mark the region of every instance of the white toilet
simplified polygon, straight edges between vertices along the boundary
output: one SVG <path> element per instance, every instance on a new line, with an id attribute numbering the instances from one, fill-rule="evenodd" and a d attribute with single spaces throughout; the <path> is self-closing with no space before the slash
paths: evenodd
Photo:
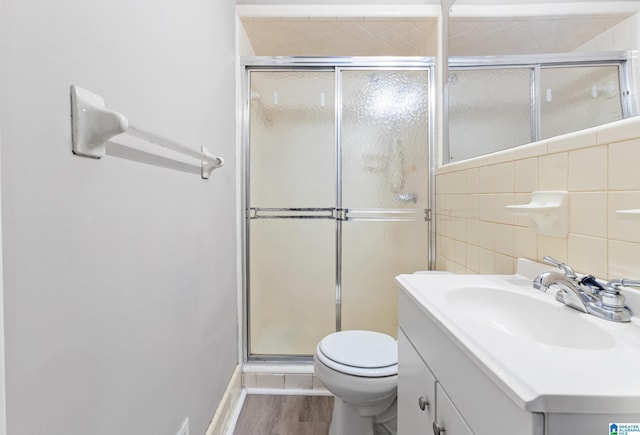
<path id="1" fill-rule="evenodd" d="M 335 396 L 333 412 L 329 435 L 367 435 L 395 433 L 396 418 L 397 370 L 397 341 L 388 335 L 376 332 L 355 330 L 337 332 L 327 336 L 317 345 L 314 360 L 315 373 L 324 386 Z"/>

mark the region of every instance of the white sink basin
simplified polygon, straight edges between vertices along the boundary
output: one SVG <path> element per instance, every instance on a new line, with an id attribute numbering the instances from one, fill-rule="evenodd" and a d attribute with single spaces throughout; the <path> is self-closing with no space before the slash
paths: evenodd
<path id="1" fill-rule="evenodd" d="M 396 277 L 406 295 L 416 304 L 429 320 L 441 330 L 446 338 L 458 348 L 521 408 L 531 412 L 575 413 L 579 414 L 604 413 L 637 415 L 640 409 L 640 378 L 637 374 L 640 357 L 640 320 L 635 315 L 629 323 L 612 322 L 575 310 L 555 300 L 553 292 L 543 293 L 533 288 L 532 281 L 535 275 L 441 275 L 413 274 Z M 640 313 L 640 296 L 627 292 L 627 302 L 634 313 Z M 457 363 L 453 359 L 450 364 L 455 368 Z M 405 322 L 418 320 L 411 318 Z"/>
<path id="2" fill-rule="evenodd" d="M 489 287 L 464 287 L 453 289 L 447 293 L 446 299 L 453 309 L 481 324 L 495 329 L 509 335 L 530 340 L 542 345 L 559 346 L 578 349 L 606 349 L 615 346 L 615 340 L 610 334 L 572 309 L 555 303 L 551 299 L 549 302 L 523 294 Z"/>

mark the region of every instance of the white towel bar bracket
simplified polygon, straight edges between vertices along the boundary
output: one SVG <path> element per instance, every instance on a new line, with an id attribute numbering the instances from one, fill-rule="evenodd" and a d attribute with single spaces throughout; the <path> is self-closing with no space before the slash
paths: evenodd
<path id="1" fill-rule="evenodd" d="M 178 143 L 130 125 L 126 117 L 118 112 L 106 109 L 103 98 L 85 89 L 72 85 L 71 90 L 72 144 L 73 154 L 81 156 L 99 159 L 106 155 L 106 143 L 115 136 L 125 133 L 142 140 L 190 157 L 200 161 L 200 171 L 202 179 L 208 179 L 212 171 L 224 165 L 224 160 L 220 157 L 212 155 L 206 147 L 202 146 L 199 152 Z"/>

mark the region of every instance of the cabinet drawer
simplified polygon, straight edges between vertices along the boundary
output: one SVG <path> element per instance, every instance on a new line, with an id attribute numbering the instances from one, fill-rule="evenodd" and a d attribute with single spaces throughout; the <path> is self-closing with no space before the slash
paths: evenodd
<path id="1" fill-rule="evenodd" d="M 431 433 L 431 426 L 435 418 L 436 398 L 435 379 L 401 329 L 398 334 L 398 435 L 414 435 Z"/>
<path id="2" fill-rule="evenodd" d="M 437 411 L 436 422 L 444 434 L 449 435 L 473 435 L 473 433 L 453 404 L 448 396 L 439 384 L 437 386 L 436 396 L 437 398 Z"/>

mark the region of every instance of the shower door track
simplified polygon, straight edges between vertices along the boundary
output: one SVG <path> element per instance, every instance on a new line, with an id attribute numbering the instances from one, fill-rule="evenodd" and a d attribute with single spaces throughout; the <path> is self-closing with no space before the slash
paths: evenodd
<path id="1" fill-rule="evenodd" d="M 435 205 L 435 126 L 434 118 L 436 99 L 435 94 L 434 59 L 430 57 L 406 57 L 402 58 L 390 57 L 375 58 L 367 57 L 338 57 L 316 58 L 294 57 L 289 58 L 275 57 L 250 57 L 242 60 L 243 74 L 243 168 L 242 187 L 243 218 L 242 235 L 244 252 L 242 256 L 243 278 L 243 362 L 292 363 L 310 363 L 311 356 L 303 355 L 259 354 L 250 355 L 250 322 L 249 313 L 250 291 L 249 285 L 250 267 L 248 260 L 250 250 L 249 233 L 249 221 L 260 219 L 301 219 L 336 220 L 336 262 L 335 266 L 336 278 L 335 296 L 336 300 L 336 332 L 342 329 L 341 307 L 342 291 L 342 223 L 347 221 L 394 222 L 428 222 L 428 267 L 432 270 L 435 259 L 435 226 L 431 221 L 432 211 Z M 427 70 L 429 95 L 427 156 L 428 160 L 428 192 L 426 209 L 366 209 L 342 208 L 341 128 L 342 108 L 338 102 L 342 101 L 341 88 L 341 71 L 350 69 L 361 70 Z M 336 207 L 326 207 L 312 208 L 307 207 L 275 208 L 248 207 L 249 202 L 250 156 L 250 71 L 333 71 L 335 75 L 335 136 L 334 140 L 336 151 Z"/>

